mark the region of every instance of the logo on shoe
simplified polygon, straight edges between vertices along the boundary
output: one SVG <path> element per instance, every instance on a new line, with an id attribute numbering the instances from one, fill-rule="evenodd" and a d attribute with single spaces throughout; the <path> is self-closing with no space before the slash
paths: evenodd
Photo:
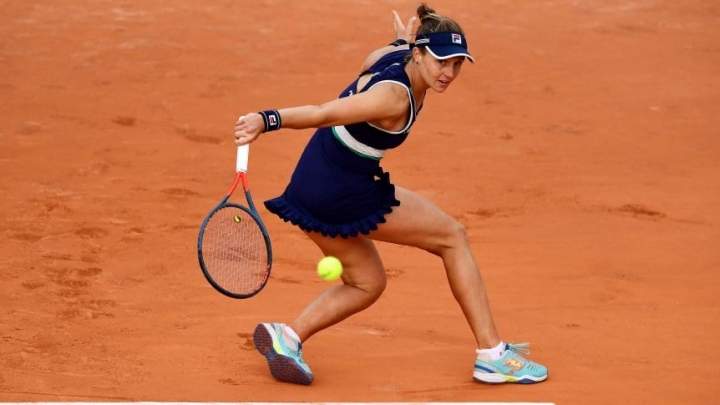
<path id="1" fill-rule="evenodd" d="M 513 369 L 512 373 L 507 374 L 511 374 L 520 370 L 524 367 L 525 363 L 522 361 L 516 358 L 508 358 L 503 364 L 504 366 Z"/>

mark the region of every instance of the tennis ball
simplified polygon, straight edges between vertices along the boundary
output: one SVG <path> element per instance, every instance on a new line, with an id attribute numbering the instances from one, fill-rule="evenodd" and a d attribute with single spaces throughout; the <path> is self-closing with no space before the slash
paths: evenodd
<path id="1" fill-rule="evenodd" d="M 342 274 L 343 270 L 342 264 L 338 258 L 331 256 L 326 256 L 319 261 L 317 265 L 317 273 L 323 280 L 328 281 L 334 281 L 340 278 Z"/>
<path id="2" fill-rule="evenodd" d="M 233 219 L 236 223 L 240 223 L 241 221 L 241 220 L 240 216 L 236 215 L 233 218 Z"/>

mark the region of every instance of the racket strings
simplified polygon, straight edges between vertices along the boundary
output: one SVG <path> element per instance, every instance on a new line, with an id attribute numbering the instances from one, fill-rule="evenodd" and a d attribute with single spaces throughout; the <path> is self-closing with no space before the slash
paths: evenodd
<path id="1" fill-rule="evenodd" d="M 212 279 L 222 288 L 231 293 L 240 295 L 251 294 L 259 290 L 265 284 L 268 273 L 268 253 L 265 238 L 258 224 L 250 214 L 241 208 L 231 206 L 227 206 L 218 210 L 209 220 L 204 231 L 202 245 L 202 252 L 206 270 Z"/>

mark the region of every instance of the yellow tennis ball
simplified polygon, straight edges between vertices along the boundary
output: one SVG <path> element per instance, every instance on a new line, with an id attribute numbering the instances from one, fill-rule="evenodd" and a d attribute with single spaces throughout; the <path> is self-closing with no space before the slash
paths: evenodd
<path id="1" fill-rule="evenodd" d="M 319 261 L 317 265 L 317 273 L 323 280 L 328 281 L 334 281 L 340 278 L 342 274 L 343 270 L 342 264 L 338 258 L 331 256 L 326 256 Z"/>

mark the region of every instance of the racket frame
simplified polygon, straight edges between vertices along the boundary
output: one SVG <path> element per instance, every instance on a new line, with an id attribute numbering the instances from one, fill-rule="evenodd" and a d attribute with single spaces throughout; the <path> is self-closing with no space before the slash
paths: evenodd
<path id="1" fill-rule="evenodd" d="M 272 246 L 268 231 L 261 219 L 255 205 L 249 190 L 249 186 L 247 178 L 248 145 L 238 147 L 237 166 L 236 177 L 231 187 L 221 202 L 212 209 L 202 222 L 198 236 L 197 244 L 197 248 L 199 263 L 203 274 L 212 287 L 222 294 L 231 298 L 240 299 L 244 299 L 249 298 L 259 293 L 265 286 L 269 279 L 272 267 Z M 218 284 L 212 277 L 207 270 L 203 256 L 202 247 L 203 238 L 207 224 L 214 215 L 222 209 L 228 207 L 232 207 L 240 209 L 249 214 L 259 227 L 263 236 L 265 242 L 267 255 L 267 267 L 264 280 L 254 291 L 246 294 L 241 294 L 228 291 Z M 240 183 L 244 192 L 248 207 L 236 203 L 228 202 Z"/>

